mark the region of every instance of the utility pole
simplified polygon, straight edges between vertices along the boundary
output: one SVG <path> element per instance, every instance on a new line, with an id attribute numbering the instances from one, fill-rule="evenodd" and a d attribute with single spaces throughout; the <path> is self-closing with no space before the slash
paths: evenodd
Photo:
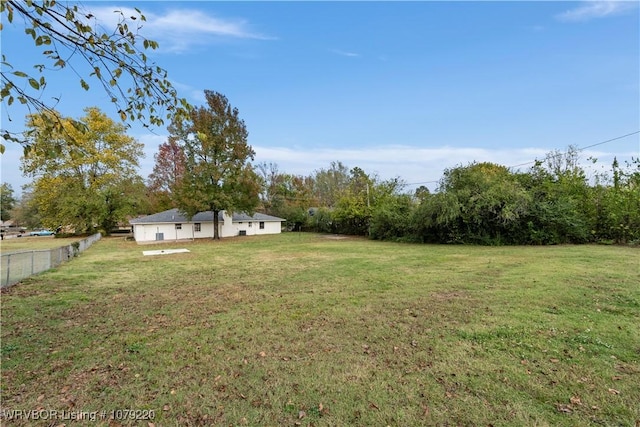
<path id="1" fill-rule="evenodd" d="M 370 208 L 370 204 L 369 191 L 369 185 L 368 181 L 366 186 L 367 196 L 367 207 Z"/>

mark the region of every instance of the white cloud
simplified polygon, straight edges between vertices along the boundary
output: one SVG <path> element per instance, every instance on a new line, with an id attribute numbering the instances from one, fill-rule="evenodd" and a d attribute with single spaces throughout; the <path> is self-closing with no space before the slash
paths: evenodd
<path id="1" fill-rule="evenodd" d="M 628 1 L 608 0 L 602 1 L 599 0 L 595 1 L 585 1 L 582 5 L 572 9 L 570 9 L 560 14 L 556 15 L 557 19 L 564 22 L 583 22 L 598 18 L 602 18 L 619 15 L 626 13 L 637 8 L 639 3 L 636 1 Z"/>
<path id="2" fill-rule="evenodd" d="M 412 191 L 420 185 L 424 185 L 434 192 L 445 169 L 469 164 L 473 162 L 490 162 L 524 171 L 530 168 L 535 160 L 543 160 L 554 148 L 539 148 L 499 149 L 443 146 L 444 147 L 424 148 L 409 146 L 383 146 L 354 149 L 295 149 L 284 147 L 262 147 L 254 145 L 256 163 L 272 162 L 277 164 L 281 172 L 307 176 L 317 170 L 330 167 L 331 161 L 340 161 L 347 167 L 359 167 L 369 174 L 376 174 L 382 179 L 400 178 L 407 184 L 406 191 Z M 633 153 L 615 153 L 589 150 L 580 153 L 581 165 L 589 177 L 595 173 L 594 165 L 588 159 L 593 157 L 598 159 L 597 167 L 609 166 L 615 154 L 620 158 L 633 156 Z"/>
<path id="3" fill-rule="evenodd" d="M 160 14 L 142 11 L 147 21 L 133 21 L 142 26 L 140 32 L 143 36 L 159 42 L 161 50 L 178 53 L 186 51 L 197 45 L 205 45 L 215 40 L 234 39 L 275 40 L 276 38 L 252 30 L 249 23 L 243 19 L 225 19 L 210 15 L 198 10 L 188 9 L 172 9 Z M 91 9 L 91 13 L 95 16 L 99 24 L 108 29 L 115 28 L 120 15 L 113 11 L 122 11 L 125 17 L 138 16 L 137 12 L 131 7 L 97 7 Z"/>
<path id="4" fill-rule="evenodd" d="M 272 162 L 277 164 L 281 172 L 307 176 L 320 169 L 330 167 L 330 162 L 339 161 L 348 167 L 359 167 L 369 174 L 376 174 L 382 179 L 390 179 L 398 177 L 409 184 L 408 189 L 412 190 L 422 183 L 434 191 L 445 169 L 475 162 L 491 162 L 507 166 L 513 166 L 543 158 L 551 149 L 524 148 L 520 149 L 491 149 L 447 146 L 428 148 L 400 145 L 339 149 L 321 148 L 314 149 L 281 147 L 267 147 L 252 145 L 256 153 L 254 163 Z M 140 163 L 142 177 L 146 179 L 153 169 L 154 161 L 153 157 L 161 143 L 166 142 L 166 135 L 144 134 L 137 139 L 144 144 L 146 157 Z M 531 165 L 522 167 L 525 169 Z"/>
<path id="5" fill-rule="evenodd" d="M 175 81 L 172 80 L 171 83 L 177 91 L 187 98 L 187 100 L 193 104 L 205 104 L 206 100 L 204 92 L 204 88 L 196 88 L 190 85 Z"/>
<path id="6" fill-rule="evenodd" d="M 530 31 L 535 32 L 542 32 L 546 30 L 546 29 L 544 26 L 540 25 L 532 25 L 534 26 L 527 27 Z"/>
<path id="7" fill-rule="evenodd" d="M 330 52 L 334 53 L 341 56 L 350 57 L 359 57 L 362 56 L 358 53 L 352 52 L 336 49 L 330 49 Z"/>
<path id="8" fill-rule="evenodd" d="M 508 166 L 527 162 L 544 157 L 548 150 L 533 149 L 493 150 L 492 149 L 444 147 L 424 148 L 398 145 L 392 146 L 365 147 L 357 149 L 294 149 L 283 147 L 267 147 L 253 146 L 256 153 L 256 162 L 275 162 L 281 171 L 295 174 L 308 175 L 319 169 L 329 167 L 332 161 L 340 161 L 348 167 L 358 166 L 370 174 L 376 174 L 382 179 L 402 178 L 409 185 L 407 189 L 413 189 L 422 183 L 433 190 L 437 187 L 437 182 L 442 176 L 444 169 L 474 162 L 492 162 Z"/>

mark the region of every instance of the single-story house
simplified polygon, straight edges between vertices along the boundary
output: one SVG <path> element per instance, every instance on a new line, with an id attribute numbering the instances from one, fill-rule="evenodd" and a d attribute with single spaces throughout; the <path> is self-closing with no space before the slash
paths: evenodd
<path id="1" fill-rule="evenodd" d="M 7 220 L 5 221 L 0 221 L 0 228 L 2 228 L 2 230 L 5 230 L 17 228 L 14 221 L 12 220 Z"/>
<path id="2" fill-rule="evenodd" d="M 138 242 L 143 242 L 205 238 L 210 238 L 214 237 L 213 212 L 209 211 L 197 213 L 190 221 L 177 209 L 171 209 L 166 211 L 130 220 L 133 230 L 134 239 Z M 282 223 L 285 219 L 280 218 L 260 213 L 256 213 L 250 216 L 245 213 L 234 213 L 230 216 L 224 211 L 219 211 L 219 234 L 220 238 L 227 237 L 249 235 L 276 234 L 281 233 Z"/>

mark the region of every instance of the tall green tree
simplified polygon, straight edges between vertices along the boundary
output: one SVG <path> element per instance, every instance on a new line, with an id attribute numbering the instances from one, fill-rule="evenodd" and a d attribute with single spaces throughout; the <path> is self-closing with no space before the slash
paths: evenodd
<path id="1" fill-rule="evenodd" d="M 79 233 L 93 232 L 97 227 L 108 234 L 116 223 L 135 211 L 138 189 L 143 180 L 137 175 L 138 159 L 143 156 L 143 145 L 125 133 L 125 127 L 113 121 L 97 108 L 85 108 L 86 115 L 77 120 L 63 117 L 56 113 L 48 112 L 29 116 L 27 124 L 31 149 L 22 158 L 22 171 L 33 178 L 33 197 L 44 227 L 69 227 Z M 52 119 L 62 124 L 62 129 L 51 128 L 48 124 Z M 56 114 L 55 119 L 48 116 Z"/>
<path id="2" fill-rule="evenodd" d="M 595 238 L 599 240 L 612 241 L 616 243 L 640 242 L 640 159 L 633 159 L 622 166 L 615 157 L 611 169 L 612 176 L 606 181 L 594 187 L 591 191 L 596 219 L 596 225 L 592 231 Z"/>
<path id="3" fill-rule="evenodd" d="M 189 218 L 202 211 L 213 211 L 214 239 L 220 239 L 218 213 L 223 210 L 231 213 L 235 211 L 254 212 L 259 203 L 260 180 L 249 161 L 254 159 L 255 153 L 247 141 L 248 133 L 244 121 L 240 119 L 238 109 L 231 106 L 226 96 L 215 91 L 205 90 L 206 105 L 191 110 L 187 118 L 176 120 L 169 129 L 172 138 L 181 143 L 185 157 L 185 165 L 184 176 L 175 190 L 177 206 Z"/>
<path id="4" fill-rule="evenodd" d="M 301 230 L 306 224 L 309 218 L 309 209 L 318 205 L 313 195 L 314 187 L 313 177 L 309 176 L 296 175 L 280 172 L 277 164 L 262 162 L 257 165 L 257 171 L 261 179 L 262 188 L 260 197 L 261 201 L 261 209 L 268 214 L 286 219 L 286 228 L 292 230 Z"/>
<path id="5" fill-rule="evenodd" d="M 338 194 L 338 200 L 333 211 L 333 218 L 336 222 L 342 233 L 354 235 L 367 235 L 369 232 L 369 223 L 371 216 L 371 193 L 373 189 L 373 180 L 360 167 L 354 167 L 349 171 L 348 181 Z"/>
<path id="6" fill-rule="evenodd" d="M 271 208 L 269 213 L 287 220 L 287 228 L 294 230 L 300 230 L 302 226 L 306 223 L 309 209 L 312 205 L 313 199 L 311 195 L 311 188 L 309 179 L 298 175 L 286 174 L 281 174 L 277 177 L 273 201 L 277 202 Z"/>
<path id="7" fill-rule="evenodd" d="M 440 191 L 422 198 L 418 206 L 413 210 L 411 218 L 411 228 L 415 239 L 424 243 L 463 243 L 466 239 L 463 229 L 463 224 L 459 217 L 463 206 L 455 193 L 451 192 Z"/>
<path id="8" fill-rule="evenodd" d="M 374 204 L 370 221 L 369 235 L 371 239 L 388 240 L 402 240 L 406 241 L 415 239 L 411 229 L 411 219 L 415 206 L 411 196 L 407 194 L 400 194 L 396 186 L 397 180 L 383 182 L 375 187 Z"/>
<path id="9" fill-rule="evenodd" d="M 157 49 L 158 43 L 143 37 L 139 32 L 146 19 L 138 8 L 134 13 L 116 10 L 118 18 L 115 28 L 104 29 L 95 22 L 95 16 L 86 8 L 72 3 L 53 0 L 1 0 L 0 13 L 2 17 L 1 32 L 5 26 L 24 26 L 24 35 L 32 39 L 35 49 L 41 50 L 43 61 L 27 69 L 17 69 L 12 65 L 16 62 L 2 54 L 2 69 L 0 73 L 0 95 L 5 113 L 9 111 L 14 101 L 26 106 L 31 113 L 47 112 L 52 114 L 42 115 L 42 126 L 55 127 L 58 132 L 64 130 L 64 123 L 57 121 L 52 107 L 65 99 L 56 97 L 49 100 L 42 93 L 48 82 L 47 77 L 51 72 L 66 70 L 86 91 L 95 83 L 103 89 L 123 120 L 142 122 L 146 126 L 161 126 L 177 112 L 184 112 L 188 107 L 186 100 L 179 98 L 164 69 L 149 60 L 145 51 Z M 24 138 L 19 134 L 1 128 L 0 133 L 6 141 L 28 142 L 30 138 Z M 0 144 L 0 152 L 5 149 Z"/>
<path id="10" fill-rule="evenodd" d="M 285 203 L 283 195 L 279 194 L 278 188 L 282 175 L 277 164 L 272 162 L 261 162 L 256 165 L 256 170 L 260 178 L 261 182 L 260 202 L 263 210 L 269 214 L 273 214 L 273 211 L 279 209 Z"/>
<path id="11" fill-rule="evenodd" d="M 7 183 L 2 183 L 0 186 L 0 219 L 3 221 L 8 221 L 11 217 L 10 211 L 14 208 L 16 204 L 16 200 L 14 196 L 14 192 L 11 185 Z"/>
<path id="12" fill-rule="evenodd" d="M 530 205 L 530 196 L 513 174 L 505 166 L 484 162 L 446 169 L 438 190 L 446 195 L 429 199 L 425 206 L 436 215 L 436 223 L 447 228 L 452 241 L 487 244 L 511 243 L 518 228 L 520 218 L 528 212 Z M 425 218 L 431 217 L 426 211 Z"/>
<path id="13" fill-rule="evenodd" d="M 330 208 L 334 208 L 338 203 L 340 199 L 347 190 L 351 181 L 349 168 L 339 161 L 332 161 L 329 168 L 316 171 L 314 175 L 314 194 L 320 206 Z"/>
<path id="14" fill-rule="evenodd" d="M 548 153 L 544 161 L 537 161 L 527 174 L 519 174 L 518 179 L 532 199 L 531 207 L 523 218 L 523 225 L 520 230 L 527 230 L 528 237 L 526 243 L 539 244 L 584 243 L 591 239 L 591 231 L 596 226 L 595 217 L 590 199 L 590 189 L 584 170 L 580 167 L 579 150 L 570 146 L 565 152 L 555 151 Z"/>
<path id="15" fill-rule="evenodd" d="M 32 229 L 37 228 L 41 226 L 41 222 L 37 206 L 34 201 L 32 189 L 32 185 L 26 185 L 22 187 L 22 195 L 11 212 L 11 218 L 15 221 L 15 225 L 19 227 L 24 227 Z"/>

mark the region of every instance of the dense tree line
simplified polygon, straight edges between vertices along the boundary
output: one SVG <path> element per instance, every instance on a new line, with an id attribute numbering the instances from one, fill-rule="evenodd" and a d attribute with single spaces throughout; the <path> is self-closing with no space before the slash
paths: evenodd
<path id="1" fill-rule="evenodd" d="M 340 162 L 332 163 L 328 169 L 322 169 L 307 177 L 279 173 L 275 164 L 259 166 L 263 180 L 262 207 L 267 213 L 287 218 L 289 228 L 367 236 L 373 239 L 433 243 L 464 243 L 489 245 L 586 243 L 591 242 L 640 243 L 640 162 L 635 158 L 622 168 L 615 159 L 609 173 L 601 173 L 590 179 L 579 165 L 577 150 L 571 146 L 566 153 L 554 152 L 525 172 L 517 171 L 492 163 L 474 163 L 445 170 L 436 192 L 432 193 L 422 186 L 412 194 L 405 193 L 403 183 L 400 179 L 384 180 L 368 175 L 360 168 L 349 169 Z"/>
<path id="2" fill-rule="evenodd" d="M 432 194 L 426 187 L 420 187 L 412 194 L 405 192 L 405 185 L 401 179 L 381 180 L 377 175 L 369 175 L 359 167 L 349 168 L 339 161 L 305 176 L 281 172 L 275 163 L 258 163 L 255 167 L 261 186 L 257 210 L 287 219 L 287 229 L 368 236 L 373 239 L 433 243 L 461 243 L 490 245 L 513 244 L 529 244 L 533 245 L 598 242 L 627 243 L 640 241 L 640 163 L 636 158 L 623 167 L 614 161 L 609 172 L 589 178 L 579 164 L 579 151 L 570 146 L 567 152 L 550 152 L 543 161 L 537 161 L 528 171 L 513 171 L 506 167 L 491 163 L 474 163 L 458 166 L 445 170 L 436 191 Z M 173 178 L 182 161 L 168 142 L 159 152 L 151 182 L 157 188 L 163 187 L 152 179 L 165 175 Z M 166 190 L 161 190 L 155 198 L 166 197 Z"/>
<path id="3" fill-rule="evenodd" d="M 588 242 L 640 243 L 640 160 L 634 159 L 622 165 L 615 159 L 608 171 L 589 177 L 579 164 L 578 150 L 572 147 L 566 152 L 553 152 L 524 172 L 491 163 L 473 163 L 445 169 L 435 193 L 422 186 L 412 193 L 405 192 L 405 183 L 399 178 L 384 180 L 357 167 L 349 168 L 339 161 L 305 176 L 282 172 L 276 163 L 248 163 L 253 154 L 242 122 L 223 95 L 209 92 L 210 106 L 192 110 L 193 119 L 173 125 L 169 140 L 159 147 L 153 172 L 144 186 L 134 170 L 141 152 L 139 144 L 125 136 L 122 128 L 110 121 L 97 109 L 87 109 L 88 115 L 80 119 L 86 126 L 77 130 L 70 122 L 70 130 L 58 136 L 64 139 L 75 131 L 74 145 L 57 144 L 50 129 L 31 141 L 33 149 L 23 158 L 23 170 L 36 178 L 17 201 L 9 185 L 3 185 L 2 220 L 12 217 L 19 224 L 31 227 L 68 225 L 83 233 L 97 228 L 105 231 L 135 215 L 148 214 L 175 207 L 194 213 L 202 209 L 254 210 L 285 218 L 287 229 L 367 236 L 371 239 L 432 243 L 481 244 L 485 245 L 522 244 L 538 245 Z M 29 125 L 42 134 L 36 116 L 31 116 Z M 196 195 L 207 193 L 210 201 Z"/>
<path id="4" fill-rule="evenodd" d="M 350 168 L 337 161 L 306 176 L 281 172 L 275 163 L 251 163 L 255 153 L 247 142 L 248 132 L 237 111 L 222 94 L 206 90 L 207 106 L 190 109 L 188 115 L 176 117 L 169 128 L 169 137 L 155 156 L 155 166 L 146 184 L 136 171 L 143 146 L 125 134 L 125 127 L 112 121 L 97 108 L 88 108 L 84 117 L 77 119 L 56 116 L 61 129 L 48 127 L 50 111 L 27 116 L 28 137 L 31 148 L 22 158 L 22 171 L 35 179 L 23 192 L 22 199 L 16 200 L 9 185 L 2 186 L 2 218 L 12 217 L 21 225 L 65 228 L 82 234 L 98 230 L 107 233 L 133 216 L 153 213 L 176 207 L 190 217 L 202 210 L 259 211 L 286 219 L 286 229 L 368 236 L 373 239 L 414 242 L 498 245 L 505 244 L 552 244 L 597 242 L 640 243 L 640 160 L 634 159 L 621 165 L 615 159 L 608 171 L 589 177 L 579 164 L 579 151 L 571 146 L 567 152 L 552 152 L 525 171 L 515 171 L 497 164 L 476 162 L 445 169 L 435 193 L 422 186 L 410 194 L 401 178 L 384 180 L 357 167 Z"/>

